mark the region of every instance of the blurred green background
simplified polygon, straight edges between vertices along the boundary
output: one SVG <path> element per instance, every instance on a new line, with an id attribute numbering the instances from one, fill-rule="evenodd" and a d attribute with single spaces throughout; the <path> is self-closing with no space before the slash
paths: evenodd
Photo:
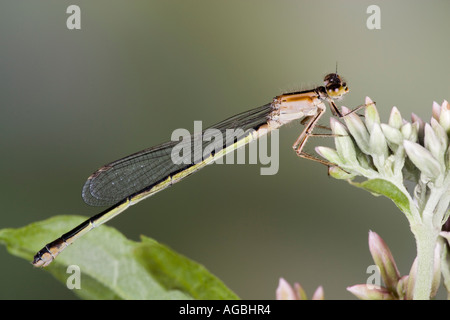
<path id="1" fill-rule="evenodd" d="M 242 111 L 265 104 L 279 93 L 319 86 L 324 75 L 335 70 L 336 61 L 351 89 L 343 104 L 352 107 L 363 103 L 366 95 L 376 101 L 383 121 L 387 121 L 391 107 L 395 105 L 409 121 L 411 111 L 429 121 L 432 102 L 450 99 L 450 18 L 450 1 L 440 1 L 198 1 L 13 1 L 0 2 L 0 101 L 1 199 L 0 228 L 18 227 L 59 214 L 94 215 L 102 209 L 85 205 L 81 198 L 81 188 L 86 178 L 100 166 L 129 154 L 170 139 L 171 132 L 178 127 L 193 130 L 193 120 L 204 120 L 205 127 Z M 276 176 L 260 176 L 260 165 L 212 165 L 179 184 L 132 208 L 109 223 L 134 241 L 144 234 L 203 264 L 244 299 L 273 299 L 279 276 L 302 284 L 310 296 L 318 285 L 323 285 L 327 299 L 352 299 L 345 287 L 367 281 L 366 269 L 372 262 L 367 243 L 369 229 L 378 232 L 389 245 L 403 274 L 407 273 L 415 256 L 415 244 L 406 220 L 392 202 L 328 177 L 324 166 L 297 157 L 290 147 L 303 128 L 293 123 L 280 131 L 280 169 Z M 0 299 L 74 299 L 75 295 L 45 272 L 34 268 L 26 261 L 9 255 L 3 245 L 0 249 Z M 366 29 L 367 7 L 377 3 L 381 9 L 381 30 Z M 68 30 L 66 9 L 71 3 L 81 7 L 81 30 Z M 324 144 L 315 138 L 310 145 Z"/>

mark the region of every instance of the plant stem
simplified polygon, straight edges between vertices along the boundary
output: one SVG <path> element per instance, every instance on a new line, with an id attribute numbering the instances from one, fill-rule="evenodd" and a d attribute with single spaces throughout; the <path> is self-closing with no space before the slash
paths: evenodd
<path id="1" fill-rule="evenodd" d="M 416 300 L 429 300 L 431 292 L 434 272 L 434 255 L 439 233 L 439 230 L 435 230 L 431 224 L 425 224 L 421 223 L 412 227 L 412 230 L 415 236 L 417 249 L 417 269 L 415 277 L 415 281 L 413 299 Z"/>

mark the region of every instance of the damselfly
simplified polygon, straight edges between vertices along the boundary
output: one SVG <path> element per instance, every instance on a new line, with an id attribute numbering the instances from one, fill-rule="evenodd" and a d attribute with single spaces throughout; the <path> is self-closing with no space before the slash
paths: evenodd
<path id="1" fill-rule="evenodd" d="M 59 238 L 49 243 L 34 256 L 33 266 L 47 266 L 69 245 L 89 231 L 113 218 L 131 206 L 178 182 L 230 152 L 294 120 L 301 119 L 305 127 L 292 147 L 300 157 L 316 160 L 328 165 L 326 161 L 318 159 L 304 152 L 303 149 L 309 137 L 313 135 L 313 130 L 326 109 L 326 102 L 329 106 L 333 114 L 339 117 L 346 116 L 341 114 L 334 101 L 339 99 L 349 91 L 346 82 L 336 73 L 330 73 L 324 79 L 324 85 L 310 90 L 286 93 L 274 98 L 272 102 L 262 106 L 234 116 L 211 127 L 224 132 L 228 129 L 242 128 L 242 133 L 231 141 L 224 141 L 219 151 L 212 152 L 199 161 L 177 164 L 172 161 L 171 156 L 172 150 L 178 142 L 172 141 L 136 153 L 101 167 L 87 179 L 82 192 L 83 199 L 87 204 L 97 206 L 110 206 L 109 208 L 87 220 Z"/>

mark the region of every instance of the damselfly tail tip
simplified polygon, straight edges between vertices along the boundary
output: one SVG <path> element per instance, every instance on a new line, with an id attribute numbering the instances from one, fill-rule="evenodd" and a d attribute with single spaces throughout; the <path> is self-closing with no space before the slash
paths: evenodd
<path id="1" fill-rule="evenodd" d="M 53 257 L 47 252 L 42 253 L 43 250 L 41 250 L 35 255 L 32 262 L 31 262 L 34 267 L 45 267 L 50 264 L 53 260 Z"/>
<path id="2" fill-rule="evenodd" d="M 49 265 L 69 244 L 64 240 L 62 238 L 58 238 L 52 242 L 46 245 L 46 246 L 36 253 L 32 262 L 32 265 L 36 267 L 45 267 Z"/>

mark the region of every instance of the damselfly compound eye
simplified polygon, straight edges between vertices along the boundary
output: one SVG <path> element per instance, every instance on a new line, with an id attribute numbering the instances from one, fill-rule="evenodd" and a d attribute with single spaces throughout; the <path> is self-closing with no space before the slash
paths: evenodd
<path id="1" fill-rule="evenodd" d="M 342 77 L 335 73 L 332 73 L 325 76 L 324 81 L 326 92 L 331 99 L 341 99 L 343 95 L 349 91 L 349 90 L 346 83 Z"/>

